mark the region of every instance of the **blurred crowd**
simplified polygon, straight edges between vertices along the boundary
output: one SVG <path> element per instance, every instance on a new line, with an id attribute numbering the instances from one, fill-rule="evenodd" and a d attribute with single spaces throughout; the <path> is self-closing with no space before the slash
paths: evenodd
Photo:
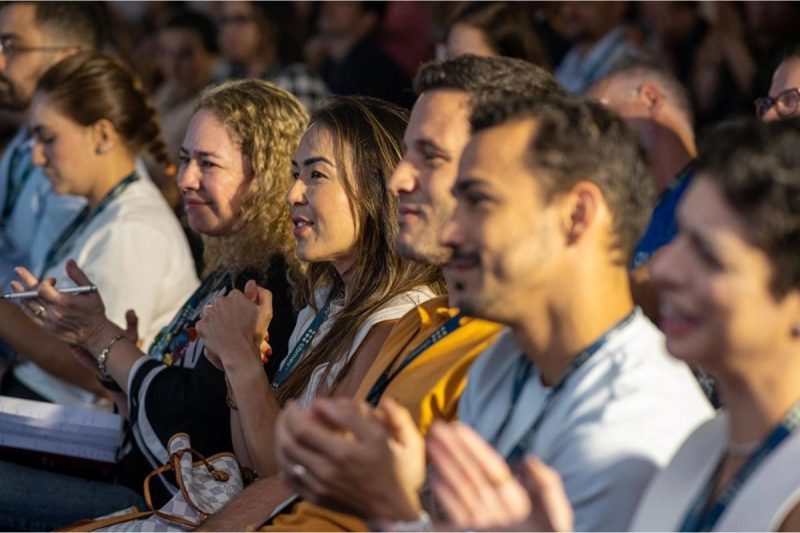
<path id="1" fill-rule="evenodd" d="M 111 471 L 94 476 L 55 461 L 41 446 L 22 459 L 0 446 L 0 529 L 42 530 L 136 506 L 175 510 L 195 489 L 161 468 L 175 457 L 174 441 L 191 439 L 192 453 L 232 452 L 249 481 L 183 525 L 222 530 L 680 530 L 798 530 L 800 518 L 800 252 L 800 36 L 794 30 L 800 3 L 778 2 L 225 2 L 9 2 L 0 4 L 0 114 L 5 147 L 0 164 L 0 284 L 7 293 L 0 300 L 0 396 L 121 414 L 123 438 Z M 163 514 L 114 516 L 146 531 Z M 48 427 L 25 428 L 36 445 L 49 441 Z"/>

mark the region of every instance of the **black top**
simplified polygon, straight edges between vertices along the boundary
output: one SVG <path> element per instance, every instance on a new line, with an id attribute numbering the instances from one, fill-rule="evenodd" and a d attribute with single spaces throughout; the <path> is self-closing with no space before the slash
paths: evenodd
<path id="1" fill-rule="evenodd" d="M 224 372 L 216 368 L 202 355 L 192 358 L 191 353 L 168 365 L 151 354 L 151 358 L 139 366 L 130 380 L 128 393 L 131 425 L 123 452 L 124 456 L 117 465 L 117 481 L 141 493 L 144 479 L 153 469 L 165 463 L 164 451 L 171 436 L 179 432 L 186 432 L 190 437 L 192 447 L 204 456 L 233 451 L 230 427 L 230 411 L 226 401 L 226 386 Z M 288 349 L 288 342 L 296 320 L 296 313 L 292 306 L 291 290 L 286 279 L 286 265 L 281 257 L 273 257 L 267 274 L 248 272 L 239 275 L 232 285 L 241 291 L 248 279 L 253 279 L 272 292 L 274 315 L 269 327 L 270 343 L 273 353 L 265 370 L 271 379 Z M 169 499 L 174 488 L 174 479 L 169 479 L 170 487 L 161 482 L 150 483 L 154 506 L 160 507 Z M 226 276 L 226 283 L 210 292 L 231 291 L 230 277 Z M 199 315 L 192 320 L 190 330 L 198 319 Z M 190 298 L 184 308 L 189 307 L 194 298 Z"/>

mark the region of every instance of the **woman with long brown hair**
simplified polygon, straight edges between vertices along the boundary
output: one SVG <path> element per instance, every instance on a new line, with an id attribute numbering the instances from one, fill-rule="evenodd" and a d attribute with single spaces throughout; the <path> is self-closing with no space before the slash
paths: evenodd
<path id="1" fill-rule="evenodd" d="M 250 336 L 264 330 L 253 312 L 245 313 L 233 301 L 217 300 L 197 327 L 210 350 L 218 356 L 228 379 L 234 423 L 242 430 L 237 456 L 263 477 L 276 473 L 272 444 L 274 422 L 281 405 L 293 398 L 306 405 L 317 395 L 353 395 L 395 321 L 415 306 L 443 291 L 443 283 L 438 269 L 403 258 L 395 248 L 398 228 L 396 201 L 388 191 L 387 180 L 402 155 L 402 137 L 407 121 L 407 111 L 386 102 L 366 97 L 335 97 L 316 111 L 293 159 L 294 182 L 286 196 L 294 229 L 298 258 L 309 263 L 305 292 L 310 304 L 300 312 L 290 343 L 289 355 L 271 382 L 251 372 L 258 359 L 258 351 Z M 268 322 L 270 310 L 259 316 Z M 251 322 L 236 317 L 253 317 Z"/>

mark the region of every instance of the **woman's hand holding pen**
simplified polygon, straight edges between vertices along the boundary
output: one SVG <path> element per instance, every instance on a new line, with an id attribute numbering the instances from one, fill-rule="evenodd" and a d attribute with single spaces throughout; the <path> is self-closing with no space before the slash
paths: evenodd
<path id="1" fill-rule="evenodd" d="M 98 336 L 109 322 L 105 315 L 105 308 L 101 297 L 98 292 L 78 295 L 61 294 L 55 287 L 52 278 L 40 281 L 25 268 L 20 267 L 15 270 L 20 280 L 12 282 L 12 288 L 17 292 L 28 290 L 37 290 L 38 298 L 28 299 L 22 304 L 22 308 L 34 320 L 69 344 L 87 347 L 93 337 Z M 66 268 L 68 276 L 79 285 L 93 285 L 74 261 L 68 261 Z"/>
<path id="2" fill-rule="evenodd" d="M 224 296 L 218 296 L 211 305 L 204 307 L 201 320 L 196 323 L 196 331 L 205 343 L 207 358 L 218 367 L 222 367 L 227 371 L 242 363 L 249 365 L 256 361 L 263 362 L 263 355 L 270 352 L 269 345 L 265 343 L 265 334 L 273 316 L 272 295 L 269 290 L 259 287 L 255 281 L 249 280 L 243 292 L 234 290 Z"/>

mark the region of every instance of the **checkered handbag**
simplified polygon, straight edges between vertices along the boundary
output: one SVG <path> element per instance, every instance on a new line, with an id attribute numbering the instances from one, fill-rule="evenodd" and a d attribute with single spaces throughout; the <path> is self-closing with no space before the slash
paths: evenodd
<path id="1" fill-rule="evenodd" d="M 144 497 L 150 511 L 141 512 L 133 508 L 92 520 L 71 525 L 61 531 L 110 531 L 151 532 L 188 531 L 197 528 L 212 514 L 220 509 L 235 495 L 243 489 L 244 482 L 240 466 L 232 453 L 220 453 L 206 459 L 191 448 L 189 436 L 183 432 L 172 436 L 167 446 L 171 456 L 166 464 L 150 473 L 144 481 Z M 153 508 L 150 492 L 150 481 L 154 477 L 170 471 L 174 472 L 180 490 L 160 509 Z M 193 462 L 193 456 L 199 459 Z"/>

